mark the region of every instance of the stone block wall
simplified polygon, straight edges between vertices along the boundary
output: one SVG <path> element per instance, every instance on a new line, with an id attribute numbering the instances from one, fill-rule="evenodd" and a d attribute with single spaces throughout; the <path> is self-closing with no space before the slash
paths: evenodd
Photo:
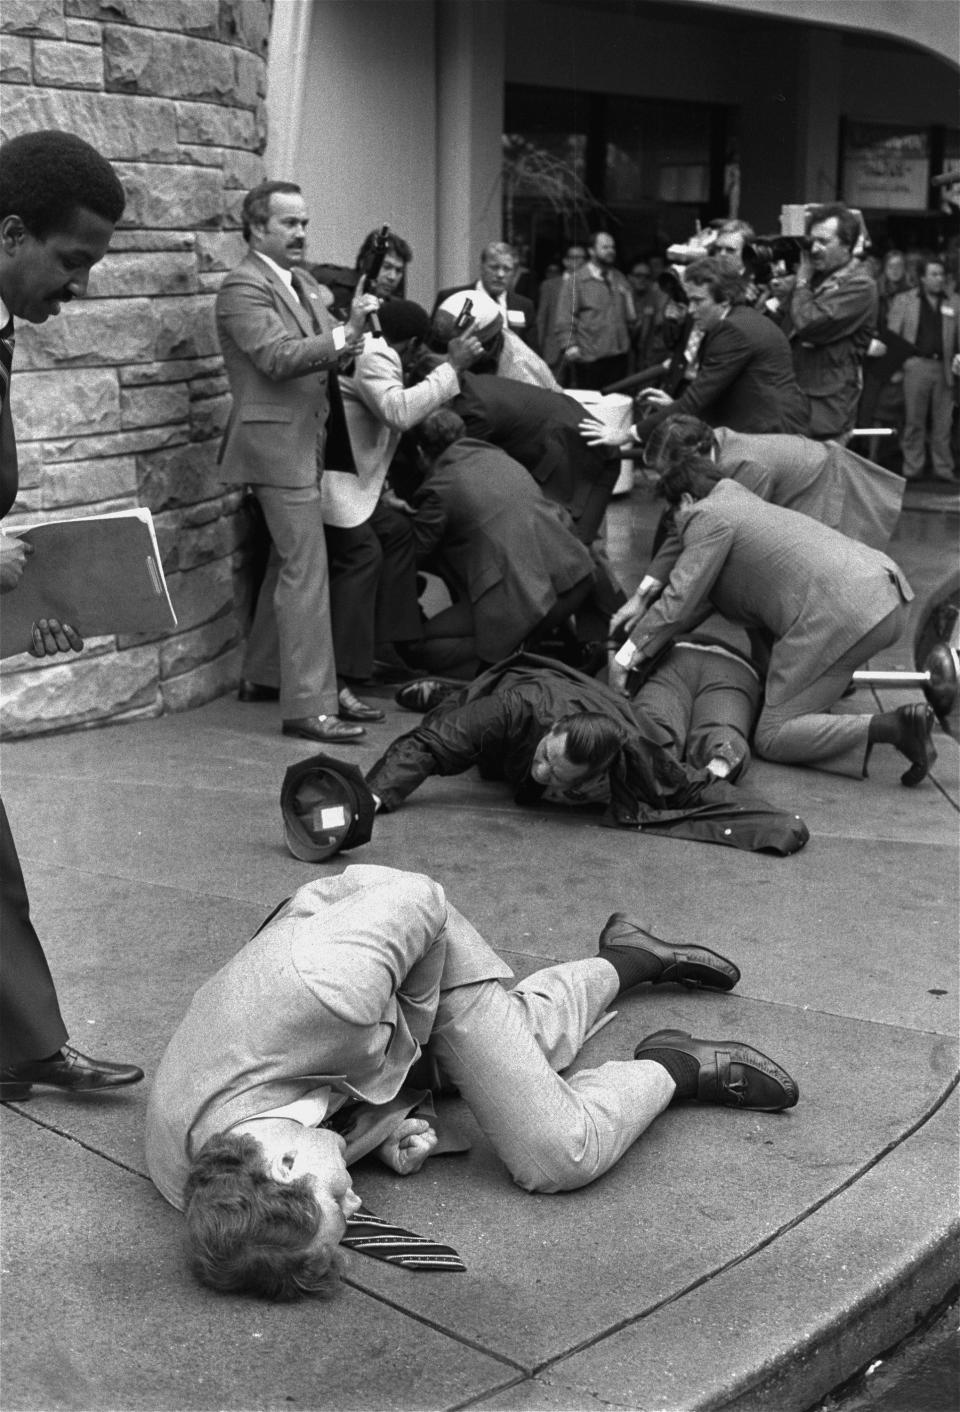
<path id="1" fill-rule="evenodd" d="M 107 257 L 92 273 L 87 297 L 41 326 L 18 322 L 11 400 L 20 453 L 20 494 L 5 526 L 140 506 L 151 508 L 179 628 L 165 636 L 90 639 L 79 657 L 7 659 L 0 667 L 4 735 L 17 736 L 185 709 L 229 690 L 239 675 L 240 639 L 245 616 L 245 523 L 239 493 L 218 483 L 215 453 L 230 404 L 214 331 L 212 305 L 219 282 L 245 251 L 237 220 L 243 193 L 264 177 L 266 63 L 271 0 L 3 0 L 0 10 L 0 130 L 4 139 L 38 128 L 64 128 L 86 138 L 113 162 L 127 193 L 127 207 Z"/>

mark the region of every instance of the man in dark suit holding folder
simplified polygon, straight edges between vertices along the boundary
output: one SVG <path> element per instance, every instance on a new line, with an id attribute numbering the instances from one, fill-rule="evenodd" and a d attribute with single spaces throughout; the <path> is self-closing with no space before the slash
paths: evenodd
<path id="1" fill-rule="evenodd" d="M 126 202 L 123 189 L 108 161 L 80 138 L 57 131 L 43 131 L 16 137 L 0 148 L 0 518 L 8 514 L 18 490 L 18 464 L 9 399 L 14 316 L 38 324 L 59 313 L 62 305 L 85 293 L 90 270 L 104 255 Z M 140 1068 L 87 1057 L 66 1043 L 67 1035 L 49 968 L 29 915 L 29 903 L 19 860 L 5 810 L 0 802 L 0 1087 L 0 1102 L 27 1099 L 35 1083 L 71 1091 L 117 1087 L 138 1082 L 144 1075 Z M 51 618 L 34 623 L 32 653 L 36 656 L 80 650 L 84 644 L 72 627 Z M 0 533 L 0 593 L 16 592 L 31 545 Z"/>

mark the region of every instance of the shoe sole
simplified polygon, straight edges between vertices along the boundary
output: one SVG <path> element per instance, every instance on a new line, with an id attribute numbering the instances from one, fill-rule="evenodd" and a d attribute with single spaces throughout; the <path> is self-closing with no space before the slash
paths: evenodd
<path id="1" fill-rule="evenodd" d="M 282 728 L 281 735 L 291 738 L 301 739 L 320 744 L 357 744 L 364 740 L 366 732 L 362 729 L 357 733 L 352 733 L 348 735 L 322 735 L 315 733 Z"/>

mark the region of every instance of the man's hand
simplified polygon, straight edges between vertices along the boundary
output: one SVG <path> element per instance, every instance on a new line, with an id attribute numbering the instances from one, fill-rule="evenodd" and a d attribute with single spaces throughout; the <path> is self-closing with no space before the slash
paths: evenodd
<path id="1" fill-rule="evenodd" d="M 377 1154 L 385 1164 L 400 1175 L 407 1176 L 419 1170 L 439 1140 L 435 1131 L 426 1119 L 406 1118 L 392 1135 L 383 1142 L 377 1150 Z"/>
<path id="2" fill-rule="evenodd" d="M 0 593 L 5 593 L 17 587 L 23 574 L 26 561 L 34 552 L 34 544 L 13 536 L 0 533 Z"/>
<path id="3" fill-rule="evenodd" d="M 663 407 L 672 405 L 675 399 L 662 389 L 649 388 L 639 394 L 636 400 L 646 407 L 658 406 Z"/>
<path id="4" fill-rule="evenodd" d="M 611 617 L 609 625 L 609 633 L 612 638 L 617 635 L 618 629 L 622 630 L 624 638 L 630 635 L 647 609 L 651 600 L 660 586 L 655 580 L 648 586 L 640 585 L 626 602 Z"/>
<path id="5" fill-rule="evenodd" d="M 400 513 L 412 516 L 416 513 L 413 506 L 389 487 L 385 487 L 381 493 L 380 502 L 386 506 Z"/>
<path id="6" fill-rule="evenodd" d="M 578 432 L 590 447 L 604 446 L 617 448 L 633 445 L 633 438 L 629 433 L 623 434 L 618 432 L 599 419 L 588 416 L 579 424 Z"/>
<path id="7" fill-rule="evenodd" d="M 620 665 L 615 659 L 615 655 L 612 651 L 608 656 L 608 685 L 617 695 L 628 696 L 627 683 L 628 669 Z"/>
<path id="8" fill-rule="evenodd" d="M 32 626 L 32 644 L 29 650 L 30 654 L 36 657 L 42 657 L 64 652 L 80 652 L 83 648 L 83 640 L 70 624 L 62 624 L 56 618 L 36 620 Z"/>
<path id="9" fill-rule="evenodd" d="M 345 348 L 354 353 L 359 352 L 363 341 L 368 317 L 378 311 L 380 304 L 379 298 L 374 294 L 363 293 L 363 281 L 358 287 L 351 303 L 350 312 L 345 325 Z"/>
<path id="10" fill-rule="evenodd" d="M 483 355 L 483 345 L 475 335 L 477 321 L 473 319 L 461 334 L 456 335 L 450 339 L 447 350 L 447 360 L 458 372 L 467 369 Z"/>

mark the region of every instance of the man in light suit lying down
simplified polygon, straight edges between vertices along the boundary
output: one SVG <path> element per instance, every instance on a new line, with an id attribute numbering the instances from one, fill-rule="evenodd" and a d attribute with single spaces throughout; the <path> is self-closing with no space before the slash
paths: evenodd
<path id="1" fill-rule="evenodd" d="M 336 1248 L 357 1208 L 347 1164 L 372 1152 L 402 1176 L 418 1171 L 439 1140 L 431 1121 L 415 1112 L 427 1096 L 410 1072 L 427 1044 L 445 1082 L 456 1086 L 517 1184 L 534 1193 L 582 1188 L 607 1171 L 672 1101 L 682 1099 L 774 1112 L 797 1103 L 797 1085 L 779 1065 L 740 1040 L 700 1040 L 676 1029 L 652 1033 L 637 1046 L 634 1057 L 563 1077 L 595 1023 L 619 994 L 641 984 L 679 983 L 730 990 L 741 976 L 736 965 L 707 948 L 664 943 L 615 912 L 602 932 L 597 956 L 545 968 L 509 991 L 500 983 L 511 971 L 428 877 L 386 868 L 354 866 L 304 886 L 273 913 L 250 941 L 198 991 L 161 1062 L 148 1105 L 146 1143 L 149 1172 L 163 1197 L 185 1212 L 192 1265 L 200 1280 L 218 1290 L 247 1290 L 276 1300 L 334 1293 L 341 1262 Z"/>

